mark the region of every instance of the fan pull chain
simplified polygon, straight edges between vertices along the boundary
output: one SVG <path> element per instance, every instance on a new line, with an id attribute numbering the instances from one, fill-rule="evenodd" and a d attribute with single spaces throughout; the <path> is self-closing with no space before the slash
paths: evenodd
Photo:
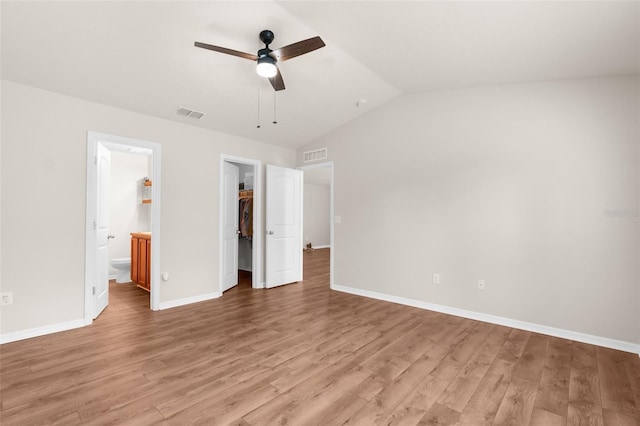
<path id="1" fill-rule="evenodd" d="M 258 87 L 258 92 L 257 115 L 257 126 L 256 126 L 258 129 L 261 128 L 260 119 L 260 87 Z"/>
<path id="2" fill-rule="evenodd" d="M 273 124 L 277 124 L 276 113 L 276 91 L 274 91 L 274 113 Z"/>

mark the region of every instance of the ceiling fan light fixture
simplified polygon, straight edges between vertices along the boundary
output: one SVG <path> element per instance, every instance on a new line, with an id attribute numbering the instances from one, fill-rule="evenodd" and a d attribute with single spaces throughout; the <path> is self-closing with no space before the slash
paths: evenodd
<path id="1" fill-rule="evenodd" d="M 277 75 L 278 71 L 276 66 L 275 61 L 271 56 L 266 55 L 259 58 L 258 57 L 256 70 L 257 74 L 263 77 L 267 78 L 271 78 Z"/>

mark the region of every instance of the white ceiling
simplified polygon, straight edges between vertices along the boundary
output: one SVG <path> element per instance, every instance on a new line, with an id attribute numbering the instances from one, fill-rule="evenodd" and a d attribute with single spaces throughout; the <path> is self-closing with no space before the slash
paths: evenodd
<path id="1" fill-rule="evenodd" d="M 302 145 L 401 94 L 442 89 L 640 72 L 640 1 L 538 2 L 302 1 L 293 2 L 201 1 L 127 1 L 1 2 L 1 77 L 6 79 L 134 111 L 293 148 Z M 263 29 L 272 29 L 276 37 L 272 49 L 320 34 L 327 47 L 280 64 L 287 89 L 276 95 L 278 125 L 273 123 L 273 92 L 267 81 L 256 76 L 254 64 L 246 60 L 193 47 L 194 40 L 255 54 L 262 46 L 257 34 Z M 179 106 L 206 113 L 200 121 L 174 114 Z M 259 94 L 261 129 L 257 125 Z M 356 106 L 359 99 L 368 99 L 364 105 Z"/>

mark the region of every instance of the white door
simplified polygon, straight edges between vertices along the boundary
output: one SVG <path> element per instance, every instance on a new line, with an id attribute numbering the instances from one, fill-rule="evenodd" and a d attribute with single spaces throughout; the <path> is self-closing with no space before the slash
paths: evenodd
<path id="1" fill-rule="evenodd" d="M 298 170 L 266 165 L 266 172 L 266 271 L 266 287 L 269 288 L 302 280 L 302 172 Z"/>
<path id="2" fill-rule="evenodd" d="M 233 287 L 238 284 L 238 244 L 239 222 L 238 200 L 239 182 L 239 167 L 224 161 L 223 180 L 223 195 L 224 199 L 223 206 L 223 234 L 222 287 L 221 291 L 225 291 Z"/>
<path id="3" fill-rule="evenodd" d="M 94 289 L 94 308 L 93 315 L 94 319 L 98 317 L 108 304 L 109 289 L 109 256 L 108 245 L 109 237 L 108 233 L 109 221 L 109 202 L 110 164 L 111 159 L 110 152 L 107 148 L 98 142 L 97 147 L 96 167 L 97 165 L 97 201 L 96 224 L 96 269 L 97 275 Z"/>

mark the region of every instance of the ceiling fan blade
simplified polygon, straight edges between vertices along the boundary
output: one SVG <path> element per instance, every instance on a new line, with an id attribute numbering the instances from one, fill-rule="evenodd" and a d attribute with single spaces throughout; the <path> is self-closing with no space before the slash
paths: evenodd
<path id="1" fill-rule="evenodd" d="M 256 61 L 259 58 L 255 55 L 251 54 L 230 49 L 213 45 L 208 44 L 195 41 L 194 46 L 197 47 L 235 56 L 250 60 Z"/>
<path id="2" fill-rule="evenodd" d="M 271 56 L 275 57 L 279 61 L 285 61 L 310 52 L 325 46 L 325 44 L 320 37 L 317 36 L 312 38 L 288 45 L 272 51 Z"/>
<path id="3" fill-rule="evenodd" d="M 271 84 L 275 91 L 278 91 L 286 89 L 285 88 L 284 82 L 281 73 L 279 69 L 278 70 L 277 74 L 273 77 L 269 78 L 269 80 Z"/>

